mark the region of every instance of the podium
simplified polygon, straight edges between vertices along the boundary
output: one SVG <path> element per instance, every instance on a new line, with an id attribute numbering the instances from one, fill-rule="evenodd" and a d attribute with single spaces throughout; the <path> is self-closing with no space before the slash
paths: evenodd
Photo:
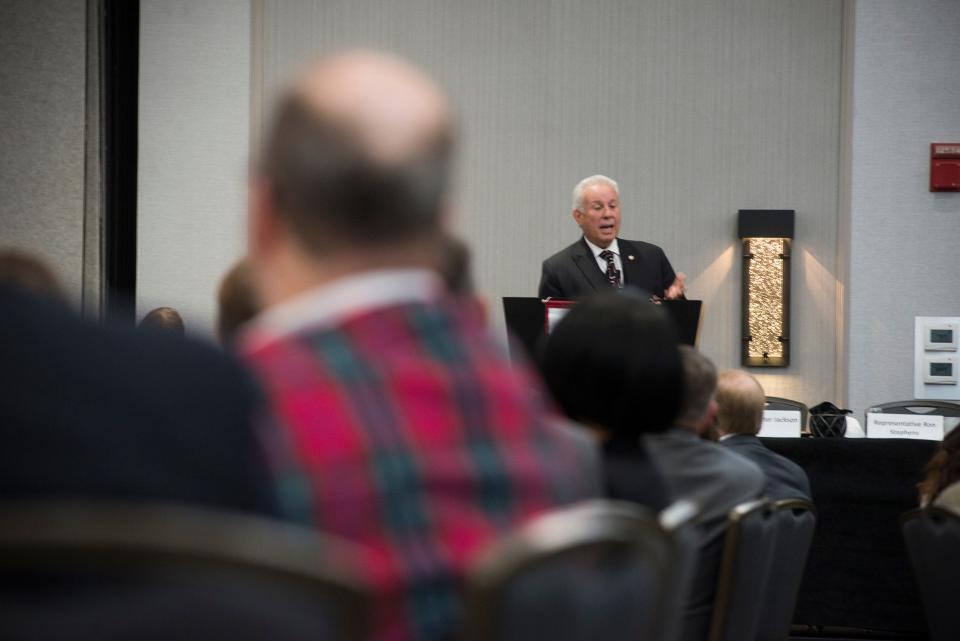
<path id="1" fill-rule="evenodd" d="M 538 297 L 504 297 L 502 301 L 507 328 L 523 349 L 526 354 L 518 354 L 516 341 L 510 341 L 510 359 L 527 358 L 535 361 L 546 337 L 546 311 L 544 303 Z M 697 341 L 702 305 L 702 300 L 668 300 L 659 303 L 669 314 L 673 320 L 680 343 L 695 346 Z"/>

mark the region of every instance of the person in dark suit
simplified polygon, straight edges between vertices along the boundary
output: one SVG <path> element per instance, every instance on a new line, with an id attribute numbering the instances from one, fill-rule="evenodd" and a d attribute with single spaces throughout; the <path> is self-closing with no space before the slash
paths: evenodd
<path id="1" fill-rule="evenodd" d="M 81 319 L 60 302 L 32 294 L 23 288 L 0 282 L 0 443 L 0 492 L 6 499 L 84 499 L 145 500 L 183 503 L 272 515 L 279 513 L 261 439 L 253 425 L 260 395 L 240 365 L 214 349 L 178 337 L 95 325 Z"/>
<path id="2" fill-rule="evenodd" d="M 700 506 L 700 514 L 697 520 L 699 540 L 699 556 L 684 613 L 680 638 L 684 641 L 700 641 L 706 639 L 713 607 L 729 511 L 739 504 L 758 498 L 762 491 L 764 481 L 762 472 L 757 465 L 729 450 L 701 437 L 713 421 L 717 411 L 715 396 L 717 377 L 716 369 L 710 360 L 689 346 L 683 345 L 679 347 L 683 368 L 684 395 L 679 415 L 673 427 L 661 433 L 644 436 L 643 442 L 651 457 L 662 473 L 669 491 L 678 499 L 691 500 Z"/>
<path id="3" fill-rule="evenodd" d="M 765 404 L 765 393 L 758 381 L 748 373 L 741 370 L 726 370 L 718 376 L 717 401 L 718 406 L 717 431 L 721 444 L 757 464 L 763 472 L 766 480 L 764 494 L 774 500 L 797 498 L 811 501 L 812 497 L 808 477 L 802 468 L 794 462 L 766 448 L 757 436 L 761 426 Z"/>
<path id="4" fill-rule="evenodd" d="M 583 233 L 582 238 L 544 261 L 538 296 L 542 298 L 577 300 L 603 289 L 628 287 L 640 289 L 657 298 L 673 299 L 682 297 L 685 291 L 684 274 L 676 275 L 661 247 L 649 243 L 618 238 L 621 218 L 618 185 L 613 179 L 600 175 L 593 175 L 579 182 L 573 192 L 573 217 Z"/>

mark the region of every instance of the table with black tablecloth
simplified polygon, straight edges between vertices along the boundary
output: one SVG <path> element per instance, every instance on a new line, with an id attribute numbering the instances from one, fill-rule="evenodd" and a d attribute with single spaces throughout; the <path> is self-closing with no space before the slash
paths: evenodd
<path id="1" fill-rule="evenodd" d="M 898 521 L 900 514 L 917 506 L 916 484 L 937 443 L 928 441 L 893 439 L 785 439 L 763 438 L 764 445 L 801 465 L 808 474 L 817 511 L 817 527 L 794 617 L 794 624 L 885 631 L 911 638 L 924 638 L 926 626 Z"/>

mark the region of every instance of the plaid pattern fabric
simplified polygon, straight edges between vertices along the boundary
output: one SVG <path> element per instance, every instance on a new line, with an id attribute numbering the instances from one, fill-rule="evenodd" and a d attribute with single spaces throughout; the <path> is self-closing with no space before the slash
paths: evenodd
<path id="1" fill-rule="evenodd" d="M 292 514 L 307 512 L 315 527 L 366 545 L 370 553 L 364 571 L 380 598 L 372 637 L 380 641 L 451 639 L 454 635 L 459 606 L 457 601 L 464 567 L 494 538 L 536 513 L 598 493 L 591 452 L 551 418 L 538 386 L 527 372 L 510 366 L 475 315 L 453 304 L 409 303 L 357 314 L 334 327 L 302 332 L 263 344 L 246 355 L 263 385 L 292 456 L 279 469 L 282 500 Z"/>

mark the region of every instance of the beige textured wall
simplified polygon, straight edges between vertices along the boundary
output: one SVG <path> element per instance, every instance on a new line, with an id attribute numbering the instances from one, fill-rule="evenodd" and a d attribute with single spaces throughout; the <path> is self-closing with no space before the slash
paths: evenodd
<path id="1" fill-rule="evenodd" d="M 217 286 L 226 269 L 245 250 L 246 164 L 249 141 L 249 97 L 250 5 L 244 0 L 141 0 L 137 280 L 137 318 L 157 306 L 173 306 L 181 311 L 190 334 L 212 334 Z"/>
<path id="2" fill-rule="evenodd" d="M 960 193 L 929 193 L 929 145 L 933 142 L 960 142 L 960 40 L 955 36 L 960 28 L 960 3 L 952 0 L 926 0 L 906 3 L 893 0 L 873 0 L 856 2 L 854 60 L 852 149 L 851 160 L 849 343 L 849 406 L 863 421 L 863 413 L 869 405 L 913 398 L 914 316 L 960 316 L 960 292 L 957 244 L 960 239 Z"/>
<path id="3" fill-rule="evenodd" d="M 311 55 L 344 47 L 367 46 L 396 51 L 426 67 L 448 88 L 463 113 L 458 227 L 475 249 L 478 280 L 499 320 L 501 296 L 535 295 L 541 260 L 576 239 L 578 231 L 569 216 L 569 191 L 580 177 L 599 172 L 614 176 L 622 185 L 623 237 L 650 241 L 663 246 L 675 267 L 689 274 L 689 294 L 706 302 L 700 347 L 722 367 L 736 366 L 739 358 L 739 250 L 735 242 L 735 214 L 740 208 L 791 208 L 797 210 L 793 289 L 793 365 L 760 377 L 768 392 L 812 403 L 834 398 L 836 379 L 836 253 L 842 16 L 843 4 L 834 0 L 604 0 L 588 3 L 574 1 L 370 0 L 253 0 L 253 140 L 279 83 Z"/>
<path id="4" fill-rule="evenodd" d="M 4 0 L 0 5 L 0 150 L 0 246 L 12 246 L 38 254 L 55 267 L 71 298 L 79 305 L 82 301 L 84 252 L 86 84 L 87 4 L 85 0 Z M 100 252 L 95 251 L 94 269 Z"/>

